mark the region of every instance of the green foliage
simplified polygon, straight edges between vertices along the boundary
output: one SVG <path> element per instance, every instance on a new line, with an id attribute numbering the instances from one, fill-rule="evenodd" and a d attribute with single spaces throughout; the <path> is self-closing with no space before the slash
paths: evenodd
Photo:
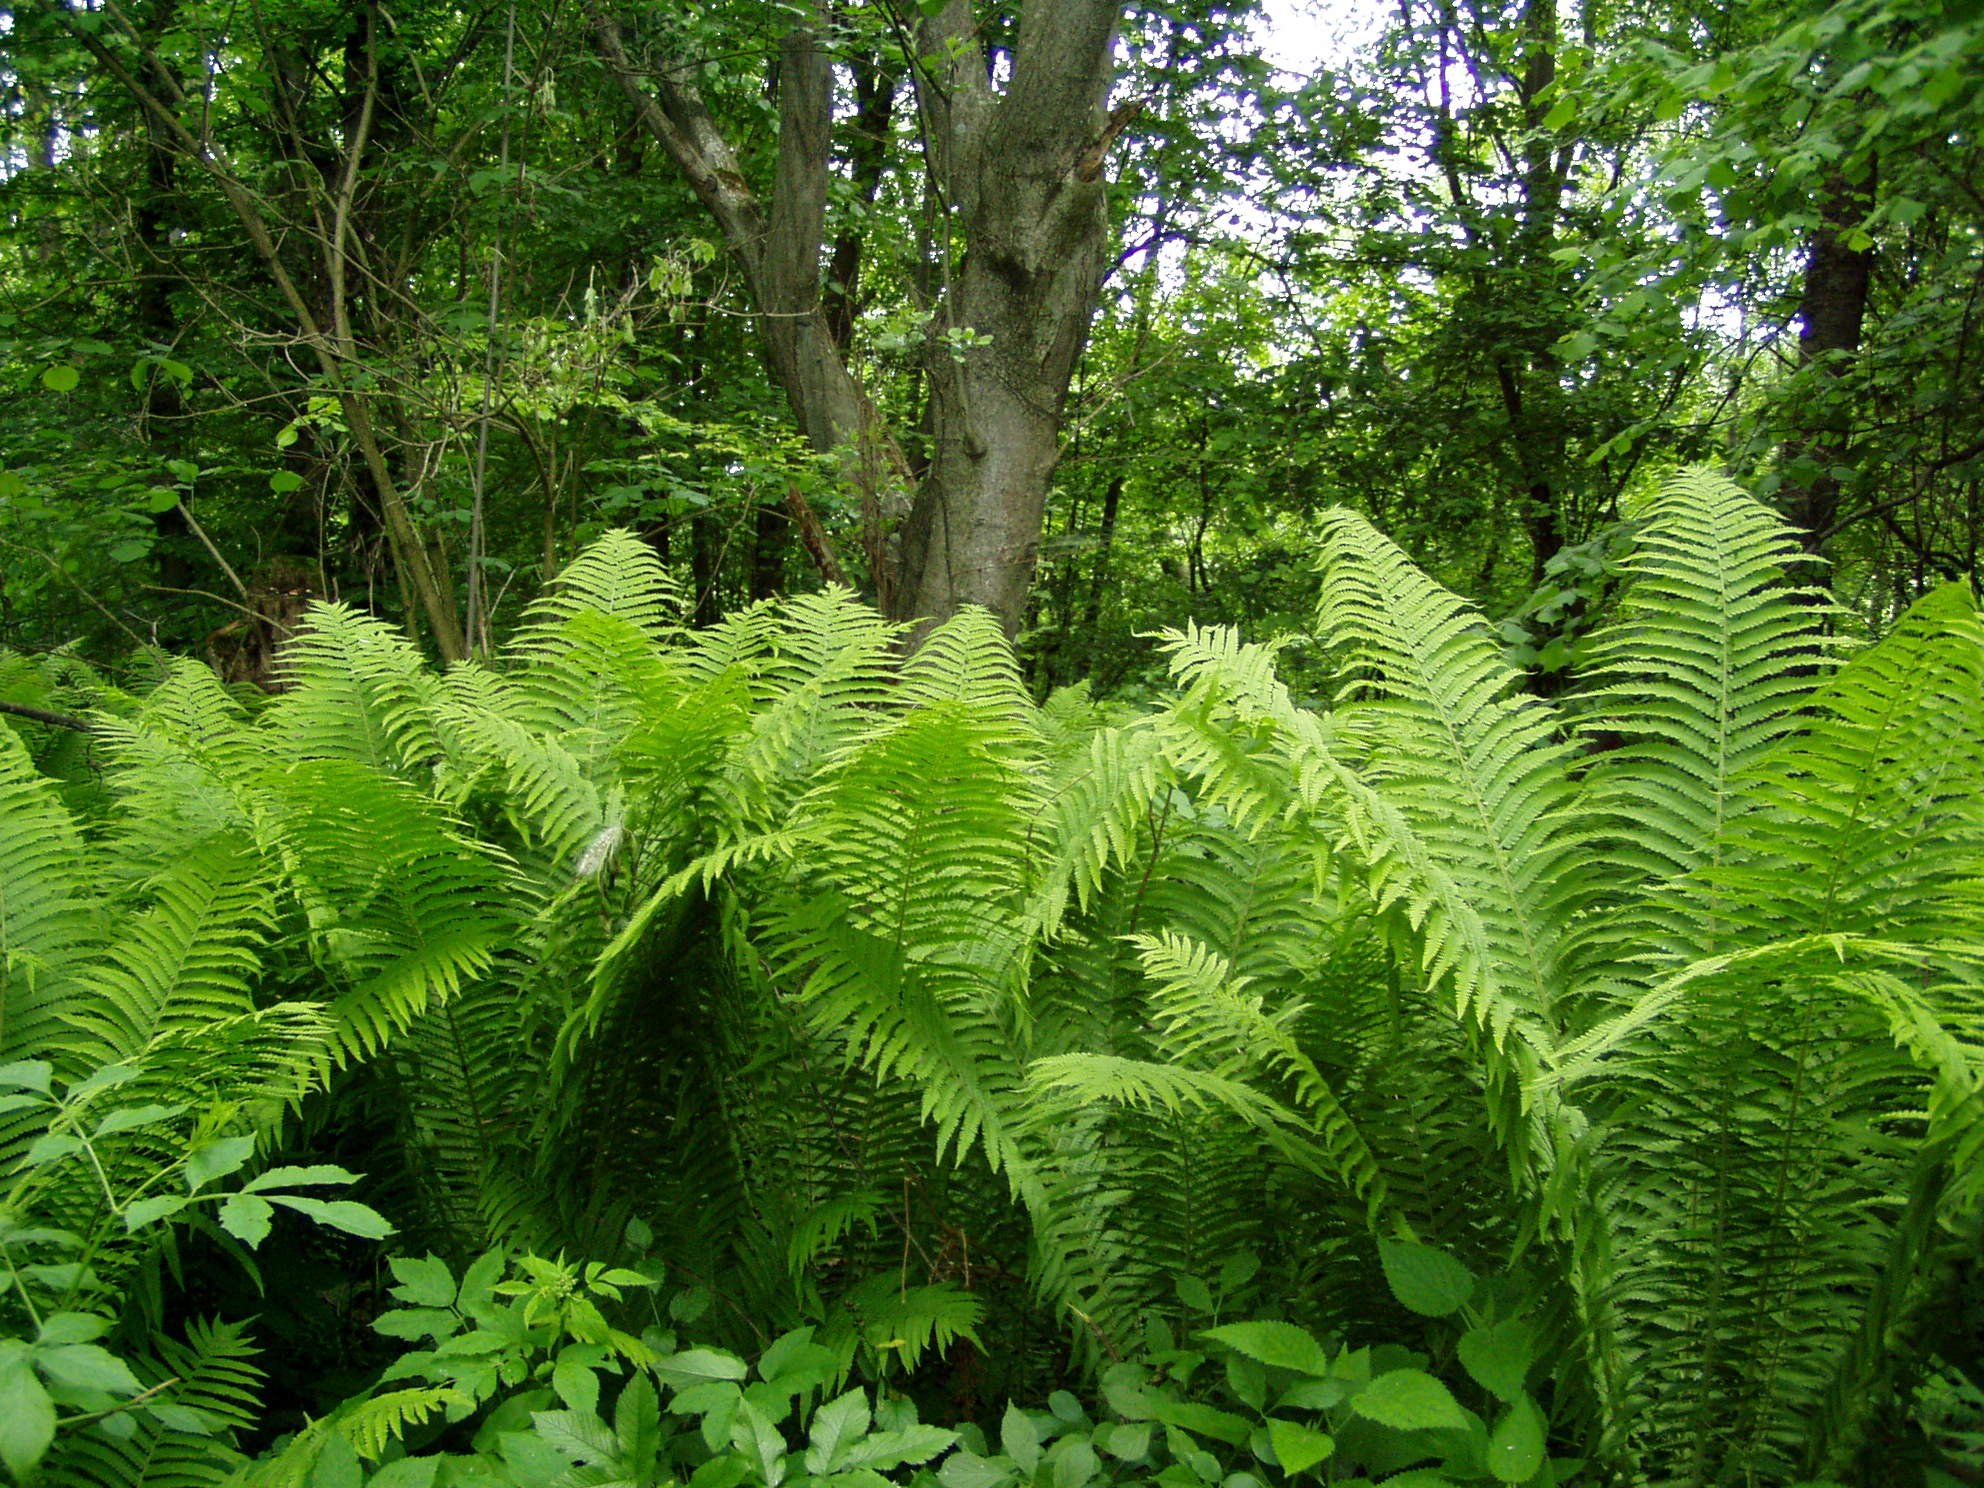
<path id="1" fill-rule="evenodd" d="M 1917 1386 L 1911 1349 L 1964 1294 L 1960 1258 L 1978 1234 L 1984 1103 L 1977 988 L 1984 853 L 1984 629 L 1967 588 L 1948 585 L 1839 666 L 1783 525 L 1719 477 L 1690 473 L 1647 502 L 1582 674 L 1552 702 L 1531 695 L 1480 617 L 1352 513 L 1324 519 L 1318 639 L 1338 681 L 1331 708 L 1298 703 L 1266 648 L 1195 626 L 1169 636 L 1170 695 L 1144 711 L 1031 700 L 994 622 L 962 613 L 904 657 L 895 631 L 842 592 L 756 606 L 695 632 L 642 544 L 607 538 L 541 603 L 504 656 L 435 675 L 397 632 L 338 607 L 319 607 L 280 698 L 251 713 L 186 665 L 99 728 L 105 775 L 85 824 L 14 744 L 0 851 L 8 924 L 8 1098 L 12 1353 L 17 1464 L 40 1454 L 51 1381 L 44 1320 L 75 1315 L 155 1339 L 160 1247 L 257 1245 L 291 1212 L 364 1241 L 398 1228 L 426 1258 L 397 1260 L 376 1333 L 413 1347 L 256 1464 L 250 1482 L 856 1481 L 930 1465 L 945 1486 L 1438 1473 L 1443 1481 L 1557 1482 L 1553 1454 L 1656 1482 L 1841 1475 Z M 143 1417 L 147 1354 L 126 1349 L 117 1387 L 74 1400 L 59 1455 L 112 1419 L 183 1432 L 190 1417 Z M 998 1441 L 921 1424 L 914 1401 L 987 1424 L 989 1401 L 1046 1394 L 1047 1413 L 1009 1412 Z M 334 1151 L 346 1131 L 371 1144 L 362 1204 Z"/>

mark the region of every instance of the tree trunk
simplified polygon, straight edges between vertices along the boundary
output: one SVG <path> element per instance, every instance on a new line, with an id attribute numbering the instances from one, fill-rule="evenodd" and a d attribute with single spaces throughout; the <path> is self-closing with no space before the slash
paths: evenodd
<path id="1" fill-rule="evenodd" d="M 1103 158 L 1134 109 L 1104 118 L 1117 6 L 1110 0 L 1067 0 L 1030 6 L 1021 18 L 1008 86 L 995 91 L 967 0 L 955 0 L 918 28 L 916 89 L 940 245 L 925 362 L 930 388 L 929 466 L 915 482 L 899 445 L 844 360 L 853 249 L 836 244 L 832 306 L 821 300 L 821 256 L 831 151 L 832 71 L 816 6 L 781 42 L 778 81 L 780 136 L 770 212 L 764 210 L 697 90 L 692 66 L 635 67 L 620 23 L 597 8 L 592 15 L 599 48 L 643 125 L 660 141 L 718 224 L 760 311 L 759 334 L 767 362 L 813 447 L 838 452 L 843 478 L 861 501 L 871 581 L 879 604 L 896 617 L 936 622 L 969 604 L 987 605 L 1013 633 L 1024 615 L 1070 380 L 1095 308 L 1108 244 Z M 793 512 L 823 573 L 820 546 L 802 503 Z M 872 127 L 884 114 L 871 94 L 862 110 Z M 966 250 L 955 264 L 946 249 L 960 239 Z"/>
<path id="2" fill-rule="evenodd" d="M 1838 377 L 1840 360 L 1859 350 L 1870 290 L 1874 255 L 1873 247 L 1854 248 L 1849 240 L 1871 206 L 1875 189 L 1874 167 L 1870 163 L 1864 180 L 1851 184 L 1841 175 L 1828 182 L 1819 204 L 1821 222 L 1813 231 L 1798 311 L 1801 322 L 1799 349 L 1806 376 L 1816 381 L 1812 394 L 1815 415 L 1801 437 L 1788 444 L 1787 455 L 1809 458 L 1817 472 L 1786 489 L 1784 507 L 1788 521 L 1799 530 L 1807 550 L 1816 552 L 1834 524 L 1840 505 L 1841 485 L 1834 473 L 1850 456 L 1851 413 L 1830 384 Z"/>

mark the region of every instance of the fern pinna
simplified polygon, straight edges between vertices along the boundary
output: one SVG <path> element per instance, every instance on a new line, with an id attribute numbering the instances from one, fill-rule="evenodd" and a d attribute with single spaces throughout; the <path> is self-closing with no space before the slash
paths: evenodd
<path id="1" fill-rule="evenodd" d="M 82 824 L 10 737 L 1 739 L 5 1058 L 49 1055 L 69 1073 L 120 1060 L 255 1110 L 257 1140 L 273 1152 L 305 1090 L 333 1087 L 316 1123 L 362 1109 L 395 1131 L 371 1178 L 410 1237 L 459 1256 L 494 1242 L 607 1255 L 631 1232 L 711 1305 L 707 1326 L 740 1345 L 806 1323 L 843 1363 L 889 1372 L 961 1337 L 1024 1365 L 1028 1328 L 1064 1329 L 1077 1360 L 1106 1361 L 1155 1314 L 1253 1305 L 1344 1332 L 1414 1325 L 1380 1299 L 1379 1238 L 1424 1239 L 1537 1292 L 1553 1329 L 1557 1410 L 1605 1465 L 1658 1482 L 1770 1481 L 1846 1469 L 1977 1230 L 1984 1137 L 1978 965 L 1984 924 L 1984 633 L 1967 589 L 1940 589 L 1844 663 L 1789 533 L 1726 480 L 1685 474 L 1636 510 L 1637 548 L 1581 681 L 1548 703 L 1529 695 L 1474 613 L 1352 513 L 1323 522 L 1319 629 L 1338 687 L 1326 709 L 1296 700 L 1266 647 L 1191 626 L 1167 638 L 1174 690 L 1155 708 L 1112 708 L 1075 689 L 1036 706 L 991 620 L 960 614 L 905 656 L 899 632 L 839 591 L 760 605 L 692 634 L 652 553 L 628 535 L 602 538 L 534 609 L 504 654 L 436 675 L 394 631 L 345 609 L 319 607 L 279 699 L 251 713 L 194 666 L 100 715 L 103 810 Z M 32 1112 L 0 1131 L 17 1157 L 36 1136 Z"/>

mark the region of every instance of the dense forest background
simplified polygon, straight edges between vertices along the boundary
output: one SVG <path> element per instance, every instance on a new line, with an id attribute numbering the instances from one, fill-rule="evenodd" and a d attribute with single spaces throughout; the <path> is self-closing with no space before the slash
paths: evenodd
<path id="1" fill-rule="evenodd" d="M 1291 15 L 1248 3 L 1079 1 L 36 0 L 0 7 L 0 1469 L 23 1488 L 1434 1488 L 1465 1484 L 1962 1485 L 1984 1481 L 1984 349 L 1984 11 L 1959 0 L 1418 0 L 1315 17 L 1326 67 L 1277 70 Z"/>
<path id="2" fill-rule="evenodd" d="M 1304 532 L 1328 505 L 1366 510 L 1444 581 L 1482 602 L 1541 676 L 1558 673 L 1602 597 L 1624 495 L 1684 462 L 1719 462 L 1786 515 L 1874 629 L 1943 577 L 1976 573 L 1983 455 L 1976 17 L 1958 5 L 1413 4 L 1345 16 L 1356 40 L 1335 68 L 1296 78 L 1261 60 L 1264 19 L 1250 5 L 1060 6 L 1049 20 L 930 7 L 711 5 L 618 18 L 607 10 L 170 5 L 12 7 L 1 22 L 6 133 L 0 347 L 9 394 L 0 513 L 7 644 L 210 651 L 232 676 L 267 681 L 270 649 L 307 597 L 343 598 L 404 623 L 445 657 L 488 648 L 562 562 L 610 525 L 641 532 L 692 595 L 700 624 L 755 599 L 845 580 L 895 615 L 942 616 L 963 599 L 991 603 L 1019 639 L 1036 689 L 1089 676 L 1106 691 L 1151 675 L 1151 629 L 1187 617 L 1299 633 L 1313 592 Z M 1025 107 L 986 112 L 1009 83 Z"/>

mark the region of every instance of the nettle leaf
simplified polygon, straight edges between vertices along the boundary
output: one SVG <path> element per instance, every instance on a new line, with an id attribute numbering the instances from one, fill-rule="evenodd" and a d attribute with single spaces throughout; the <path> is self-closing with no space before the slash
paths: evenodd
<path id="1" fill-rule="evenodd" d="M 1472 1329 L 1460 1339 L 1458 1351 L 1461 1363 L 1471 1377 L 1499 1400 L 1512 1401 L 1520 1394 L 1534 1358 L 1535 1345 L 1533 1329 L 1525 1319 L 1511 1318 L 1490 1326 Z"/>
<path id="2" fill-rule="evenodd" d="M 1486 1455 L 1489 1469 L 1499 1481 L 1512 1484 L 1526 1482 L 1541 1469 L 1545 1456 L 1545 1430 L 1542 1415 L 1526 1393 L 1519 1396 L 1495 1427 L 1490 1437 Z"/>
<path id="3" fill-rule="evenodd" d="M 1475 1280 L 1464 1266 L 1445 1252 L 1423 1245 L 1394 1241 L 1379 1241 L 1381 1262 L 1392 1292 L 1402 1305 L 1421 1315 L 1436 1317 L 1450 1315 L 1465 1306 L 1472 1294 Z"/>
<path id="4" fill-rule="evenodd" d="M 1308 1332 L 1292 1324 L 1275 1321 L 1256 1321 L 1226 1325 L 1202 1331 L 1202 1335 L 1264 1364 L 1310 1375 L 1324 1375 L 1329 1371 L 1328 1351 Z"/>
<path id="5" fill-rule="evenodd" d="M 1284 1472 L 1292 1476 L 1305 1472 L 1327 1459 L 1334 1450 L 1334 1439 L 1327 1434 L 1302 1424 L 1275 1419 L 1268 1424 L 1269 1437 L 1276 1458 Z"/>
<path id="6" fill-rule="evenodd" d="M 1416 1369 L 1399 1369 L 1380 1375 L 1350 1399 L 1350 1408 L 1357 1414 L 1375 1422 L 1399 1430 L 1419 1430 L 1465 1428 L 1468 1419 L 1447 1387 L 1431 1375 Z"/>

